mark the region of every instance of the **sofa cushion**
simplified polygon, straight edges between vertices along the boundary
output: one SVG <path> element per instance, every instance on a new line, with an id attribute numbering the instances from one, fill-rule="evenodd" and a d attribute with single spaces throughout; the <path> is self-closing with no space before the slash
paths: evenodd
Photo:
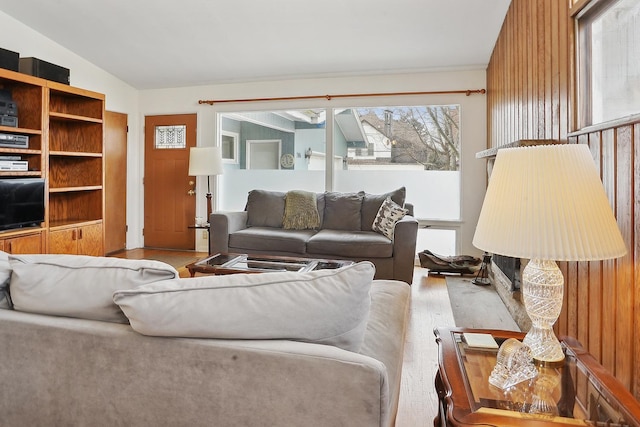
<path id="1" fill-rule="evenodd" d="M 141 285 L 178 277 L 178 272 L 171 266 L 162 262 L 150 260 L 139 260 L 71 255 L 10 255 L 9 260 L 12 271 L 10 289 L 15 310 L 36 313 L 97 320 L 126 323 L 127 319 L 117 305 L 113 303 L 112 295 L 115 290 L 136 288 Z"/>
<path id="2" fill-rule="evenodd" d="M 141 334 L 156 336 L 232 339 L 288 339 L 332 345 L 352 351 L 358 351 L 362 345 L 371 303 L 369 293 L 375 270 L 371 262 L 363 262 L 334 270 L 322 270 L 305 273 L 282 273 L 244 274 L 221 276 L 208 276 L 186 279 L 179 279 L 146 285 L 130 290 L 115 291 L 113 298 L 129 318 L 132 328 Z"/>
<path id="3" fill-rule="evenodd" d="M 324 216 L 322 226 L 323 229 L 341 230 L 361 230 L 361 209 L 364 192 L 355 193 L 325 192 L 324 195 L 325 203 Z"/>
<path id="4" fill-rule="evenodd" d="M 293 190 L 286 193 L 285 200 L 285 207 L 283 221 L 283 228 L 288 229 L 295 229 L 299 230 L 320 228 L 320 219 L 317 206 L 316 194 L 311 192 L 299 190 Z"/>
<path id="5" fill-rule="evenodd" d="M 388 196 L 397 204 L 402 207 L 404 206 L 406 195 L 406 188 L 403 186 L 393 191 L 383 194 L 373 194 L 365 193 L 363 199 L 361 211 L 361 229 L 366 231 L 371 230 L 371 227 L 382 204 Z"/>
<path id="6" fill-rule="evenodd" d="M 308 241 L 306 246 L 307 254 L 328 258 L 343 257 L 360 259 L 375 258 L 387 258 L 393 256 L 393 242 L 384 236 L 373 231 L 349 231 L 324 229 L 312 236 Z"/>
<path id="7" fill-rule="evenodd" d="M 0 251 L 0 309 L 8 309 L 12 308 L 11 300 L 9 292 L 9 285 L 11 274 L 11 269 L 8 258 L 8 254 L 6 252 Z"/>
<path id="8" fill-rule="evenodd" d="M 260 190 L 251 190 L 248 195 L 246 208 L 247 212 L 247 226 L 254 227 L 267 227 L 282 228 L 283 219 L 285 207 L 285 193 L 272 191 Z"/>
<path id="9" fill-rule="evenodd" d="M 402 219 L 407 214 L 407 210 L 397 204 L 388 197 L 381 205 L 371 229 L 380 233 L 393 241 L 394 236 L 394 231 L 396 223 Z"/>
<path id="10" fill-rule="evenodd" d="M 234 232 L 229 237 L 229 248 L 235 251 L 244 250 L 255 252 L 266 251 L 291 252 L 290 253 L 302 254 L 306 253 L 306 244 L 310 237 L 317 232 L 314 230 L 286 230 L 281 228 L 261 227 L 251 227 Z"/>

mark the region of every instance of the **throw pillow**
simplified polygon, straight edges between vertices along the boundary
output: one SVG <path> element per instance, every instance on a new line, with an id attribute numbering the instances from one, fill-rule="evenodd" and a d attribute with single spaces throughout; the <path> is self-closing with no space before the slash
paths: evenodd
<path id="1" fill-rule="evenodd" d="M 316 195 L 312 192 L 297 190 L 293 190 L 286 193 L 285 202 L 285 206 L 283 222 L 283 228 L 288 229 L 295 229 L 299 230 L 306 229 L 314 229 L 320 227 L 320 219 L 317 207 Z"/>
<path id="2" fill-rule="evenodd" d="M 372 230 L 373 230 L 384 235 L 393 241 L 395 225 L 399 221 L 407 214 L 407 210 L 403 208 L 394 202 L 393 202 L 389 196 L 381 205 L 372 226 Z"/>
<path id="3" fill-rule="evenodd" d="M 171 266 L 160 261 L 127 259 L 70 255 L 9 255 L 9 261 L 12 271 L 10 285 L 11 295 L 15 310 L 36 313 L 123 323 L 127 323 L 127 319 L 112 299 L 113 292 L 120 289 L 130 289 L 146 284 L 178 277 L 178 272 Z"/>
<path id="4" fill-rule="evenodd" d="M 387 197 L 389 197 L 397 204 L 402 207 L 404 206 L 406 195 L 406 188 L 403 186 L 393 191 L 383 194 L 373 194 L 365 193 L 362 204 L 361 215 L 361 222 L 362 230 L 369 230 L 375 219 L 380 207 Z"/>
<path id="5" fill-rule="evenodd" d="M 0 309 L 11 309 L 12 307 L 11 300 L 9 292 L 9 285 L 11 274 L 11 268 L 9 264 L 8 258 L 8 254 L 6 252 L 0 251 Z"/>
<path id="6" fill-rule="evenodd" d="M 246 208 L 247 214 L 247 225 L 255 227 L 265 227 L 282 228 L 285 205 L 285 193 L 272 191 L 260 190 L 251 190 L 248 195 Z"/>
<path id="7" fill-rule="evenodd" d="M 371 301 L 369 293 L 375 270 L 373 264 L 367 261 L 338 269 L 313 271 L 308 273 L 282 272 L 199 277 L 166 281 L 142 286 L 135 289 L 116 291 L 113 298 L 130 320 L 132 328 L 141 334 L 155 336 L 231 339 L 289 339 L 337 346 L 352 351 L 358 351 L 364 339 Z"/>
<path id="8" fill-rule="evenodd" d="M 364 196 L 363 192 L 356 193 L 324 192 L 325 205 L 324 216 L 322 224 L 322 229 L 343 230 L 361 230 L 361 211 L 362 201 Z"/>

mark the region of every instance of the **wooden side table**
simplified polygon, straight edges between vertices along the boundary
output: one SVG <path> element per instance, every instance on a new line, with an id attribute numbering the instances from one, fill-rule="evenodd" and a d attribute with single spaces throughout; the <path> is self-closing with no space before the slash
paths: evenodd
<path id="1" fill-rule="evenodd" d="M 434 382 L 439 398 L 439 413 L 434 422 L 434 426 L 464 426 L 481 424 L 487 426 L 556 426 L 560 425 L 625 426 L 640 427 L 640 403 L 612 376 L 573 338 L 562 336 L 561 341 L 566 356 L 564 365 L 558 368 L 538 367 L 538 378 L 523 382 L 506 391 L 488 384 L 488 379 L 496 362 L 497 350 L 482 350 L 469 348 L 462 338 L 465 332 L 490 333 L 499 345 L 509 338 L 523 339 L 524 334 L 510 331 L 455 328 L 434 330 L 439 348 L 439 368 Z M 557 415 L 535 413 L 538 409 L 544 406 L 557 408 Z"/>

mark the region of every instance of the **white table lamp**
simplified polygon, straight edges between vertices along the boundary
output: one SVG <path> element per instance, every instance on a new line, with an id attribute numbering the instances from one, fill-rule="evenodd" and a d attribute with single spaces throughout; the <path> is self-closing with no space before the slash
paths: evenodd
<path id="1" fill-rule="evenodd" d="M 212 196 L 210 188 L 210 176 L 215 175 L 219 175 L 223 173 L 223 168 L 221 151 L 220 147 L 192 147 L 190 150 L 189 167 L 188 176 L 207 176 L 207 192 L 206 196 L 207 200 L 207 223 L 212 212 Z"/>
<path id="2" fill-rule="evenodd" d="M 552 328 L 562 310 L 564 278 L 555 261 L 590 261 L 616 258 L 626 254 L 626 248 L 589 149 L 585 144 L 559 144 L 499 149 L 497 154 L 473 240 L 475 246 L 484 251 L 505 256 L 530 259 L 522 274 L 522 291 L 525 307 L 533 326 L 522 341 L 531 348 L 533 358 L 539 362 L 550 363 L 562 361 L 565 356 Z"/>

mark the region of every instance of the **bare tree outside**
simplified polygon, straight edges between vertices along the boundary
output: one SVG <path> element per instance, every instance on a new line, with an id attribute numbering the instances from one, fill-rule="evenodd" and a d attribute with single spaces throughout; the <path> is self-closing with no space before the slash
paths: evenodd
<path id="1" fill-rule="evenodd" d="M 432 106 L 390 107 L 360 108 L 355 109 L 368 136 L 367 146 L 350 152 L 349 161 L 355 163 L 366 158 L 369 164 L 373 162 L 380 164 L 420 164 L 426 170 L 459 171 L 460 153 L 459 119 L 460 109 L 459 105 L 434 105 Z"/>

